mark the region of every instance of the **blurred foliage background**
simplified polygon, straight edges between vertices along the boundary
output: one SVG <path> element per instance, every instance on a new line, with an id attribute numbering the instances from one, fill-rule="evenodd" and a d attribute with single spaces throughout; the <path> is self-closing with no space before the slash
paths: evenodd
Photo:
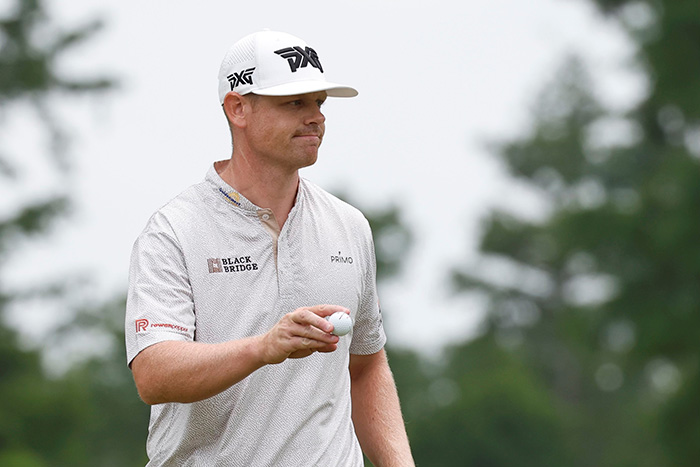
<path id="1" fill-rule="evenodd" d="M 453 264 L 450 273 L 455 295 L 477 294 L 488 304 L 478 335 L 448 348 L 439 361 L 427 360 L 414 350 L 388 348 L 418 466 L 516 467 L 521 466 L 680 467 L 697 465 L 700 454 L 700 221 L 700 4 L 695 0 L 591 0 L 605 17 L 621 23 L 638 47 L 634 68 L 646 78 L 647 92 L 639 104 L 623 113 L 609 107 L 598 95 L 588 69 L 575 57 L 567 58 L 552 81 L 544 84 L 532 110 L 530 129 L 518 139 L 497 142 L 492 150 L 517 182 L 542 202 L 543 214 L 535 219 L 518 212 L 496 210 L 484 219 L 479 261 Z M 139 400 L 123 358 L 123 297 L 73 307 L 75 319 L 52 334 L 41 348 L 27 345 L 13 328 L 0 319 L 0 466 L 16 467 L 144 465 L 148 408 Z M 98 33 L 100 21 L 67 32 L 50 23 L 39 0 L 21 0 L 18 9 L 0 20 L 0 128 L 3 140 L 13 137 L 2 129 L 16 106 L 31 106 L 47 137 L 45 164 L 61 178 L 69 172 L 70 137 L 47 105 L 57 98 L 66 106 L 74 94 L 106 93 L 117 83 L 112 77 L 66 80 L 57 71 L 63 52 Z M 59 193 L 44 199 L 22 199 L 0 210 L 0 269 L 16 245 L 50 233 L 57 220 L 70 215 L 70 198 Z M 399 205 L 367 212 L 376 234 L 380 281 L 398 273 L 412 236 L 403 222 Z M 49 372 L 43 363 L 45 349 L 77 334 L 100 335 L 103 351 L 77 361 L 66 372 Z M 74 284 L 67 282 L 17 290 L 0 285 L 0 318 L 13 306 L 39 297 L 69 295 Z M 6 188 L 21 182 L 23 176 L 0 144 L 0 181 Z"/>

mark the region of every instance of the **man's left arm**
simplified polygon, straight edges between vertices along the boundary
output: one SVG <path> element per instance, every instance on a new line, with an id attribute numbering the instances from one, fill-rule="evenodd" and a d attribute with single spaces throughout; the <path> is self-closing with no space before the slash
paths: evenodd
<path id="1" fill-rule="evenodd" d="M 352 411 L 352 418 L 359 441 L 364 453 L 376 467 L 410 467 L 415 465 L 411 453 L 395 384 L 384 349 L 372 355 L 361 355 L 351 354 L 349 367 L 351 379 Z"/>

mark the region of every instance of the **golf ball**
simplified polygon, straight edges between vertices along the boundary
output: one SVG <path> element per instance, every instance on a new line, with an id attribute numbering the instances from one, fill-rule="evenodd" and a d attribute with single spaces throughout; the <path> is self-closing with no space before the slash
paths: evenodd
<path id="1" fill-rule="evenodd" d="M 352 328 L 353 324 L 351 317 L 347 313 L 341 312 L 337 312 L 325 318 L 334 325 L 334 329 L 331 333 L 338 336 L 343 336 L 349 333 Z"/>

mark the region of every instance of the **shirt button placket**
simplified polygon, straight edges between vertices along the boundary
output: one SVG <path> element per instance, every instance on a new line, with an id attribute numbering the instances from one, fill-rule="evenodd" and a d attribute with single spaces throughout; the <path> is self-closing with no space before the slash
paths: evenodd
<path id="1" fill-rule="evenodd" d="M 287 247 L 281 236 L 278 243 L 278 270 L 279 290 L 281 296 L 285 296 L 289 294 L 288 277 L 288 263 L 289 265 L 288 256 L 289 252 Z"/>

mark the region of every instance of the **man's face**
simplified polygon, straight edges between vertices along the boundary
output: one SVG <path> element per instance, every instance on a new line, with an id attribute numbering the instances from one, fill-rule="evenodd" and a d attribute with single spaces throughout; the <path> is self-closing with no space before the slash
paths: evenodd
<path id="1" fill-rule="evenodd" d="M 246 117 L 247 128 L 246 132 L 248 144 L 255 154 L 266 163 L 277 167 L 294 170 L 311 165 L 317 160 L 318 152 L 325 130 L 325 117 L 321 111 L 321 107 L 327 97 L 325 91 L 291 96 L 254 96 L 250 97 L 251 111 Z"/>

